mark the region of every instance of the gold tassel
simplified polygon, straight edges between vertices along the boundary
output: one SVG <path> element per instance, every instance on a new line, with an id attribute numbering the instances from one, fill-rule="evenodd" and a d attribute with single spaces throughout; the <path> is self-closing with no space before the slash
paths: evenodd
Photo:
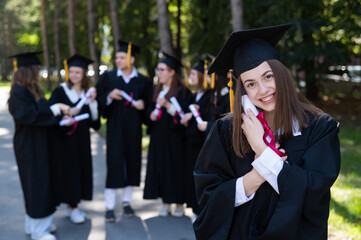
<path id="1" fill-rule="evenodd" d="M 212 73 L 211 76 L 211 89 L 214 89 L 215 87 L 215 73 Z M 212 63 L 213 65 L 214 60 L 213 58 Z"/>
<path id="2" fill-rule="evenodd" d="M 65 82 L 69 81 L 68 80 L 69 75 L 68 71 L 68 67 L 67 60 L 65 60 L 63 61 L 65 73 Z"/>
<path id="3" fill-rule="evenodd" d="M 206 89 L 207 89 L 208 85 L 207 81 L 206 77 L 207 79 L 207 63 L 208 63 L 206 59 L 204 62 L 204 73 L 203 84 L 203 88 Z"/>
<path id="4" fill-rule="evenodd" d="M 13 62 L 13 67 L 15 73 L 18 69 L 17 66 L 17 61 L 14 57 Z"/>
<path id="5" fill-rule="evenodd" d="M 184 69 L 184 75 L 185 85 L 188 89 L 189 88 L 189 84 L 188 79 L 187 71 L 184 67 L 183 71 Z"/>
<path id="6" fill-rule="evenodd" d="M 229 93 L 230 105 L 230 111 L 233 112 L 234 100 L 233 82 L 232 79 L 232 71 L 231 69 L 229 70 L 230 76 L 230 80 L 228 84 L 228 87 L 230 87 Z"/>
<path id="7" fill-rule="evenodd" d="M 128 43 L 127 58 L 127 67 L 130 68 L 130 64 L 131 52 L 132 43 L 130 42 Z"/>

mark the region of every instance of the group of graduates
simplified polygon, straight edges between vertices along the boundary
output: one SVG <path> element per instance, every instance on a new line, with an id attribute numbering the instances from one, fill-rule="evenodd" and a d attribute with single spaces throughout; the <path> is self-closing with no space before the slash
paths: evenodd
<path id="1" fill-rule="evenodd" d="M 155 84 L 147 77 L 139 73 L 135 67 L 136 56 L 140 51 L 140 46 L 119 40 L 119 48 L 115 54 L 116 69 L 102 74 L 95 87 L 91 87 L 87 73 L 88 67 L 93 61 L 77 53 L 63 62 L 66 73 L 66 81 L 55 88 L 49 100 L 45 100 L 39 85 L 40 62 L 37 56 L 40 52 L 28 52 L 11 56 L 14 60 L 14 72 L 9 101 L 9 110 L 15 122 L 14 148 L 24 195 L 26 211 L 25 220 L 25 231 L 33 239 L 56 239 L 52 233 L 57 229 L 52 222 L 52 215 L 60 203 L 68 204 L 66 214 L 73 223 L 78 224 L 86 221 L 86 215 L 78 206 L 81 200 L 91 200 L 93 191 L 91 146 L 90 141 L 90 127 L 96 130 L 100 129 L 100 116 L 106 117 L 106 162 L 107 166 L 106 183 L 104 194 L 106 211 L 105 216 L 107 222 L 116 221 L 115 213 L 117 189 L 122 188 L 123 214 L 130 217 L 135 213 L 131 206 L 133 187 L 140 185 L 140 177 L 142 153 L 142 127 L 145 123 L 150 138 L 144 194 L 144 199 L 163 199 L 163 205 L 159 211 L 159 216 L 183 216 L 185 204 L 194 211 L 193 221 L 200 211 L 196 198 L 193 176 L 193 168 L 208 132 L 213 122 L 229 111 L 229 91 L 227 85 L 227 72 L 207 75 L 208 55 L 196 63 L 182 82 L 181 75 L 182 62 L 165 52 L 156 67 L 157 83 Z M 189 107 L 194 109 L 193 115 Z"/>
<path id="2" fill-rule="evenodd" d="M 122 188 L 123 215 L 134 216 L 134 211 L 131 206 L 133 187 L 140 184 L 142 125 L 146 125 L 150 137 L 144 193 L 144 199 L 162 199 L 163 204 L 159 212 L 159 216 L 183 216 L 185 203 L 194 211 L 193 228 L 197 239 L 256 239 L 260 240 L 327 239 L 327 222 L 329 214 L 330 189 L 339 174 L 340 164 L 339 124 L 330 116 L 311 104 L 298 90 L 292 75 L 282 63 L 275 46 L 293 24 L 282 24 L 277 26 L 239 31 L 232 33 L 210 66 L 203 59 L 193 66 L 188 79 L 183 82 L 180 74 L 181 62 L 165 52 L 156 69 L 157 82 L 154 86 L 151 80 L 139 73 L 134 66 L 139 47 L 131 43 L 119 41 L 119 48 L 115 55 L 116 69 L 102 74 L 95 87 L 90 89 L 86 71 L 91 60 L 79 55 L 72 56 L 66 63 L 69 74 L 66 82 L 55 89 L 49 101 L 45 100 L 38 84 L 40 62 L 34 53 L 15 55 L 18 70 L 14 72 L 9 101 L 9 109 L 15 122 L 14 149 L 25 200 L 25 232 L 31 235 L 31 239 L 52 240 L 57 238 L 50 233 L 57 229 L 52 223 L 52 215 L 59 203 L 68 203 L 67 213 L 73 223 L 85 222 L 85 213 L 76 206 L 83 199 L 88 200 L 92 199 L 92 172 L 89 128 L 99 129 L 99 115 L 107 119 L 106 148 L 107 175 L 104 195 L 106 221 L 114 223 L 117 189 Z M 231 68 L 229 80 L 236 79 L 235 94 L 232 80 L 227 88 L 227 73 Z M 183 83 L 189 83 L 191 91 Z"/>

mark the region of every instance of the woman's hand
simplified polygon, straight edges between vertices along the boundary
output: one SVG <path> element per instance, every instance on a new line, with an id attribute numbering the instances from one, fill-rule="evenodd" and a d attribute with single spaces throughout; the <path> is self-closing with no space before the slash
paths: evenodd
<path id="1" fill-rule="evenodd" d="M 66 115 L 69 115 L 70 106 L 67 105 L 62 103 L 58 103 L 58 105 L 62 113 Z"/>
<path id="2" fill-rule="evenodd" d="M 208 124 L 208 122 L 207 121 L 203 121 L 203 122 L 197 124 L 197 126 L 198 130 L 203 132 L 206 131 Z"/>
<path id="3" fill-rule="evenodd" d="M 150 119 L 153 121 L 156 121 L 157 120 L 157 116 L 153 110 L 150 115 Z"/>
<path id="4" fill-rule="evenodd" d="M 167 99 L 163 98 L 157 98 L 157 103 L 161 106 L 167 108 L 165 109 L 169 109 L 171 104 L 168 100 L 167 102 Z"/>
<path id="5" fill-rule="evenodd" d="M 62 119 L 62 120 L 69 119 L 70 119 L 69 123 L 68 123 L 64 126 L 72 126 L 74 123 L 75 122 L 73 118 L 67 115 L 65 115 Z"/>
<path id="6" fill-rule="evenodd" d="M 284 153 L 286 153 L 286 151 L 284 149 L 280 148 L 280 144 L 277 142 L 275 146 L 278 150 Z M 286 162 L 288 161 L 286 161 L 288 157 L 289 156 L 283 156 L 285 157 L 281 157 L 281 161 L 282 160 Z"/>
<path id="7" fill-rule="evenodd" d="M 71 108 L 70 109 L 68 115 L 73 116 L 75 116 L 79 114 L 81 110 L 82 109 L 80 109 L 73 107 Z"/>
<path id="8" fill-rule="evenodd" d="M 188 123 L 189 121 L 192 117 L 193 116 L 191 112 L 187 112 L 189 113 L 185 113 L 183 118 L 182 118 L 180 122 L 181 122 L 182 125 L 187 126 L 188 126 Z"/>
<path id="9" fill-rule="evenodd" d="M 267 147 L 263 140 L 264 130 L 261 123 L 250 109 L 247 110 L 249 117 L 245 114 L 243 112 L 242 116 L 243 122 L 241 126 L 244 133 L 253 151 L 255 152 L 256 156 L 258 156 L 262 154 L 262 153 Z"/>

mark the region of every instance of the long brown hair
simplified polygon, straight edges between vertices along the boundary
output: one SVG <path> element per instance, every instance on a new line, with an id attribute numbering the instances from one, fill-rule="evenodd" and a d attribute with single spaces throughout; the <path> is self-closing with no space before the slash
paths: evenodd
<path id="1" fill-rule="evenodd" d="M 172 96 L 177 96 L 178 90 L 180 87 L 184 87 L 185 89 L 185 86 L 181 79 L 180 75 L 175 71 L 175 73 L 173 76 L 170 88 L 168 92 L 165 97 L 168 101 Z M 158 83 L 153 94 L 153 100 L 155 103 L 157 99 L 160 91 L 162 90 L 164 84 Z M 165 67 L 169 68 L 167 69 L 168 71 L 171 69 L 167 66 Z"/>
<path id="2" fill-rule="evenodd" d="M 15 85 L 18 85 L 25 88 L 26 89 L 32 94 L 36 101 L 37 101 L 41 98 L 45 96 L 44 95 L 39 85 L 39 75 L 40 67 L 35 65 L 31 65 L 29 66 L 25 66 L 18 68 L 18 70 L 13 73 L 13 74 L 10 93 L 12 91 Z"/>
<path id="3" fill-rule="evenodd" d="M 282 63 L 277 60 L 266 60 L 273 72 L 276 86 L 276 102 L 274 124 L 275 129 L 283 129 L 280 134 L 276 130 L 274 134 L 276 141 L 282 142 L 293 137 L 293 118 L 297 119 L 299 126 L 299 131 L 300 131 L 307 126 L 311 118 L 320 115 L 322 111 L 310 103 L 298 90 L 294 80 L 290 72 Z M 246 92 L 241 81 L 240 77 L 238 77 L 239 81 L 236 88 L 236 91 L 233 120 L 233 132 L 232 141 L 234 150 L 237 156 L 242 157 L 246 153 L 250 152 L 251 148 L 241 128 L 242 120 L 241 115 L 243 112 L 241 96 L 247 93 Z"/>
<path id="4" fill-rule="evenodd" d="M 206 90 L 203 85 L 204 83 L 202 82 L 207 81 L 204 78 L 204 73 L 199 72 L 201 71 L 196 70 L 197 72 L 198 84 L 195 86 L 197 91 L 198 90 L 204 91 Z"/>
<path id="5" fill-rule="evenodd" d="M 83 71 L 83 77 L 81 81 L 81 89 L 82 89 L 86 92 L 88 90 L 89 86 L 89 78 L 86 73 L 86 70 L 82 68 L 81 68 Z M 71 89 L 73 85 L 73 84 L 69 78 L 68 78 L 66 83 L 68 88 Z M 69 67 L 69 71 L 70 69 L 72 67 Z"/>

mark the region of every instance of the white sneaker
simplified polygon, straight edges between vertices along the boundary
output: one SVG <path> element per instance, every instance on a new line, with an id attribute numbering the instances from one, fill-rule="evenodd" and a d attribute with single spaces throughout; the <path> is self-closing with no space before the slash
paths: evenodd
<path id="1" fill-rule="evenodd" d="M 159 211 L 159 216 L 165 217 L 168 216 L 169 212 L 170 214 L 170 204 L 163 204 L 160 210 Z"/>
<path id="2" fill-rule="evenodd" d="M 76 224 L 84 223 L 85 221 L 85 217 L 80 212 L 78 208 L 73 209 L 70 213 L 70 217 L 69 215 L 71 221 Z"/>
<path id="3" fill-rule="evenodd" d="M 55 233 L 57 229 L 55 224 L 51 224 L 48 228 L 47 231 L 51 233 Z M 30 231 L 26 231 L 25 234 L 27 235 L 31 235 L 31 231 L 29 230 Z"/>
<path id="4" fill-rule="evenodd" d="M 70 217 L 70 214 L 72 210 L 71 208 L 67 207 L 66 210 L 66 216 L 69 217 Z M 85 217 L 86 217 L 86 213 L 78 208 L 80 214 L 84 216 Z"/>
<path id="5" fill-rule="evenodd" d="M 53 235 L 49 233 L 46 234 L 40 238 L 35 239 L 37 240 L 56 240 L 56 237 Z"/>
<path id="6" fill-rule="evenodd" d="M 175 217 L 182 217 L 184 214 L 184 208 L 183 204 L 176 204 L 176 207 L 172 215 Z"/>

